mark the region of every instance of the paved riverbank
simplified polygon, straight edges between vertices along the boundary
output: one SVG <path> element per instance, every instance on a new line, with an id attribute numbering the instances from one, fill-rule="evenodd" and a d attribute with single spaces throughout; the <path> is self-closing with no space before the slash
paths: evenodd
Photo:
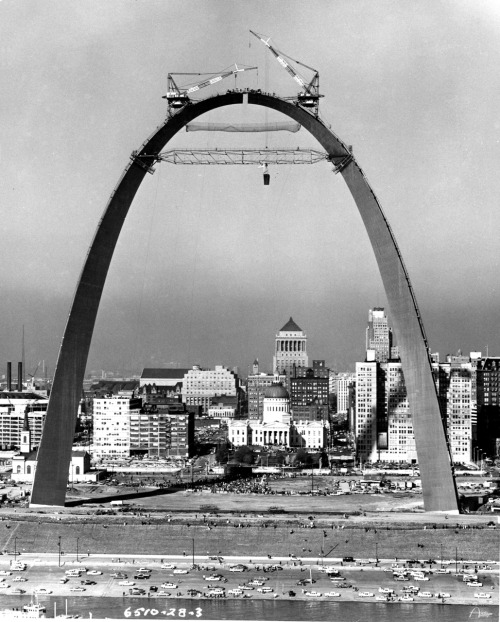
<path id="1" fill-rule="evenodd" d="M 264 599 L 285 598 L 306 599 L 317 598 L 335 601 L 373 601 L 392 591 L 395 602 L 408 601 L 408 586 L 414 586 L 413 602 L 428 602 L 452 604 L 479 604 L 498 605 L 498 565 L 471 564 L 478 567 L 478 581 L 483 584 L 480 588 L 469 587 L 462 580 L 462 565 L 455 574 L 455 562 L 447 559 L 444 564 L 398 564 L 408 570 L 425 572 L 426 582 L 413 578 L 403 582 L 394 578 L 392 568 L 395 562 L 391 559 L 379 560 L 377 565 L 366 560 L 359 564 L 342 562 L 338 559 L 329 560 L 330 577 L 316 559 L 305 557 L 300 559 L 259 557 L 249 558 L 238 556 L 210 559 L 206 556 L 194 556 L 194 569 L 192 556 L 142 556 L 84 555 L 77 561 L 75 556 L 60 556 L 55 554 L 35 555 L 24 554 L 17 558 L 27 564 L 27 570 L 3 576 L 2 584 L 23 589 L 28 593 L 36 589 L 58 596 L 129 597 L 129 589 L 143 588 L 145 597 L 158 598 L 185 598 L 197 592 L 196 599 L 208 598 L 213 588 L 221 590 L 221 598 L 243 598 Z M 67 571 L 76 568 L 82 569 L 82 575 L 61 583 Z M 0 558 L 0 570 L 9 572 L 10 556 Z M 480 592 L 490 594 L 490 599 L 478 599 L 473 595 Z M 231 571 L 235 564 L 245 564 L 242 572 Z M 126 579 L 112 578 L 117 571 L 127 575 Z M 12 582 L 16 575 L 28 580 L 21 582 Z M 84 580 L 94 581 L 96 585 L 81 585 Z M 0 588 L 2 593 L 9 593 L 9 588 Z M 134 578 L 144 573 L 148 578 Z M 126 580 L 133 585 L 120 585 Z M 450 570 L 446 573 L 437 572 L 442 569 Z M 261 592 L 262 586 L 270 591 Z M 423 597 L 417 594 L 428 593 Z"/>

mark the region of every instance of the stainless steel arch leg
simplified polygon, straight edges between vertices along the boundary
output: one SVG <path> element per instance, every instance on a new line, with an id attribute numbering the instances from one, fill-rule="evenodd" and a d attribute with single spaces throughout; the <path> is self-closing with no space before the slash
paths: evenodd
<path id="1" fill-rule="evenodd" d="M 392 321 L 399 349 L 407 393 L 412 415 L 412 421 L 421 477 L 425 510 L 458 513 L 457 491 L 451 468 L 447 439 L 436 392 L 425 334 L 413 290 L 394 236 L 373 192 L 357 163 L 353 161 L 341 172 L 357 205 L 372 244 L 386 293 Z"/>

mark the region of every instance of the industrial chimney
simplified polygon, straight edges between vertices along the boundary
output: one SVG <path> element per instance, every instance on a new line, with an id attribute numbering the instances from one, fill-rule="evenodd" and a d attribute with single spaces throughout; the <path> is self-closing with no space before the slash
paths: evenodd
<path id="1" fill-rule="evenodd" d="M 7 362 L 7 391 L 12 391 L 12 364 L 11 362 Z"/>
<path id="2" fill-rule="evenodd" d="M 20 392 L 22 392 L 23 388 L 22 379 L 22 373 L 23 367 L 22 362 L 19 362 L 18 365 L 18 386 L 17 390 Z"/>

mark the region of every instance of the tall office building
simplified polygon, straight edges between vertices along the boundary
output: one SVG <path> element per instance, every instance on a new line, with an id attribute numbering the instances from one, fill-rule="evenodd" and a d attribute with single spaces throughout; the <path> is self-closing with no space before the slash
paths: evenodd
<path id="1" fill-rule="evenodd" d="M 337 413 L 342 414 L 347 414 L 349 410 L 350 398 L 350 387 L 356 382 L 356 374 L 351 372 L 341 372 L 336 374 L 334 381 L 335 390 L 332 392 L 336 393 L 337 403 Z"/>
<path id="2" fill-rule="evenodd" d="M 394 461 L 417 462 L 416 447 L 411 413 L 406 390 L 401 362 L 389 362 L 381 365 L 384 374 L 385 412 L 382 418 L 386 420 L 385 424 L 387 432 L 386 442 L 384 444 L 384 430 L 380 429 L 378 435 L 378 454 L 383 461 Z"/>
<path id="3" fill-rule="evenodd" d="M 476 361 L 477 410 L 477 418 L 475 439 L 474 443 L 475 457 L 479 456 L 484 451 L 488 456 L 500 455 L 500 357 L 487 357 L 479 357 Z"/>
<path id="4" fill-rule="evenodd" d="M 452 456 L 453 462 L 467 462 L 471 460 L 472 437 L 471 412 L 472 378 L 472 370 L 469 360 L 449 363 L 449 380 L 447 394 L 447 410 L 446 410 L 448 438 Z"/>
<path id="5" fill-rule="evenodd" d="M 404 462 L 418 461 L 415 442 L 411 409 L 407 399 L 403 371 L 400 361 L 390 361 L 386 363 L 378 363 L 372 360 L 364 363 L 356 363 L 356 406 L 354 428 L 358 458 L 362 460 Z M 453 462 L 470 462 L 472 453 L 472 384 L 473 368 L 468 356 L 449 357 L 446 363 L 433 363 L 434 378 Z M 376 353 L 369 351 L 373 358 Z"/>
<path id="6" fill-rule="evenodd" d="M 280 374 L 285 373 L 290 377 L 294 368 L 307 368 L 309 364 L 307 352 L 307 336 L 291 317 L 288 321 L 277 334 L 275 338 L 275 354 L 273 360 L 273 371 Z"/>
<path id="7" fill-rule="evenodd" d="M 238 375 L 219 364 L 213 369 L 206 370 L 196 365 L 184 375 L 182 389 L 182 400 L 188 407 L 198 405 L 202 407 L 203 414 L 207 414 L 210 406 L 212 398 L 223 396 L 235 396 L 239 397 L 240 388 Z"/>
<path id="8" fill-rule="evenodd" d="M 328 421 L 328 409 L 329 383 L 328 370 L 325 366 L 324 361 L 313 361 L 316 365 L 312 368 L 306 368 L 304 376 L 298 376 L 294 373 L 289 381 L 290 386 L 291 406 L 291 410 L 295 421 L 302 420 L 315 421 L 317 420 Z"/>
<path id="9" fill-rule="evenodd" d="M 384 308 L 375 307 L 369 310 L 369 315 L 368 326 L 366 330 L 366 351 L 371 350 L 375 351 L 375 360 L 382 363 L 394 358 L 398 357 L 397 347 L 393 349 L 393 342 L 392 329 L 389 327 Z"/>
<path id="10" fill-rule="evenodd" d="M 382 376 L 379 362 L 373 361 L 360 362 L 356 363 L 356 397 L 354 431 L 357 458 L 362 461 L 371 460 L 377 460 L 377 415 L 380 408 L 380 403 L 383 398 L 383 391 L 381 387 Z"/>
<path id="11" fill-rule="evenodd" d="M 164 457 L 170 456 L 184 458 L 191 454 L 194 440 L 194 416 L 192 412 L 187 412 L 183 404 L 168 405 L 154 404 L 143 404 L 140 398 L 111 397 L 102 399 L 94 399 L 94 432 L 93 455 L 96 459 L 114 459 L 127 458 L 135 456 Z"/>

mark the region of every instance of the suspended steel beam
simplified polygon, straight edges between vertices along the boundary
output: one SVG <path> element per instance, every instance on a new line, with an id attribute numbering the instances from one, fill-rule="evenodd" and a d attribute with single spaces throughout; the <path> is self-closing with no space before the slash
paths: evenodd
<path id="1" fill-rule="evenodd" d="M 285 149 L 279 150 L 265 149 L 175 149 L 162 152 L 157 155 L 156 159 L 173 164 L 196 165 L 241 165 L 284 164 L 312 164 L 324 161 L 330 161 L 329 155 L 324 152 L 306 149 L 289 150 Z"/>

